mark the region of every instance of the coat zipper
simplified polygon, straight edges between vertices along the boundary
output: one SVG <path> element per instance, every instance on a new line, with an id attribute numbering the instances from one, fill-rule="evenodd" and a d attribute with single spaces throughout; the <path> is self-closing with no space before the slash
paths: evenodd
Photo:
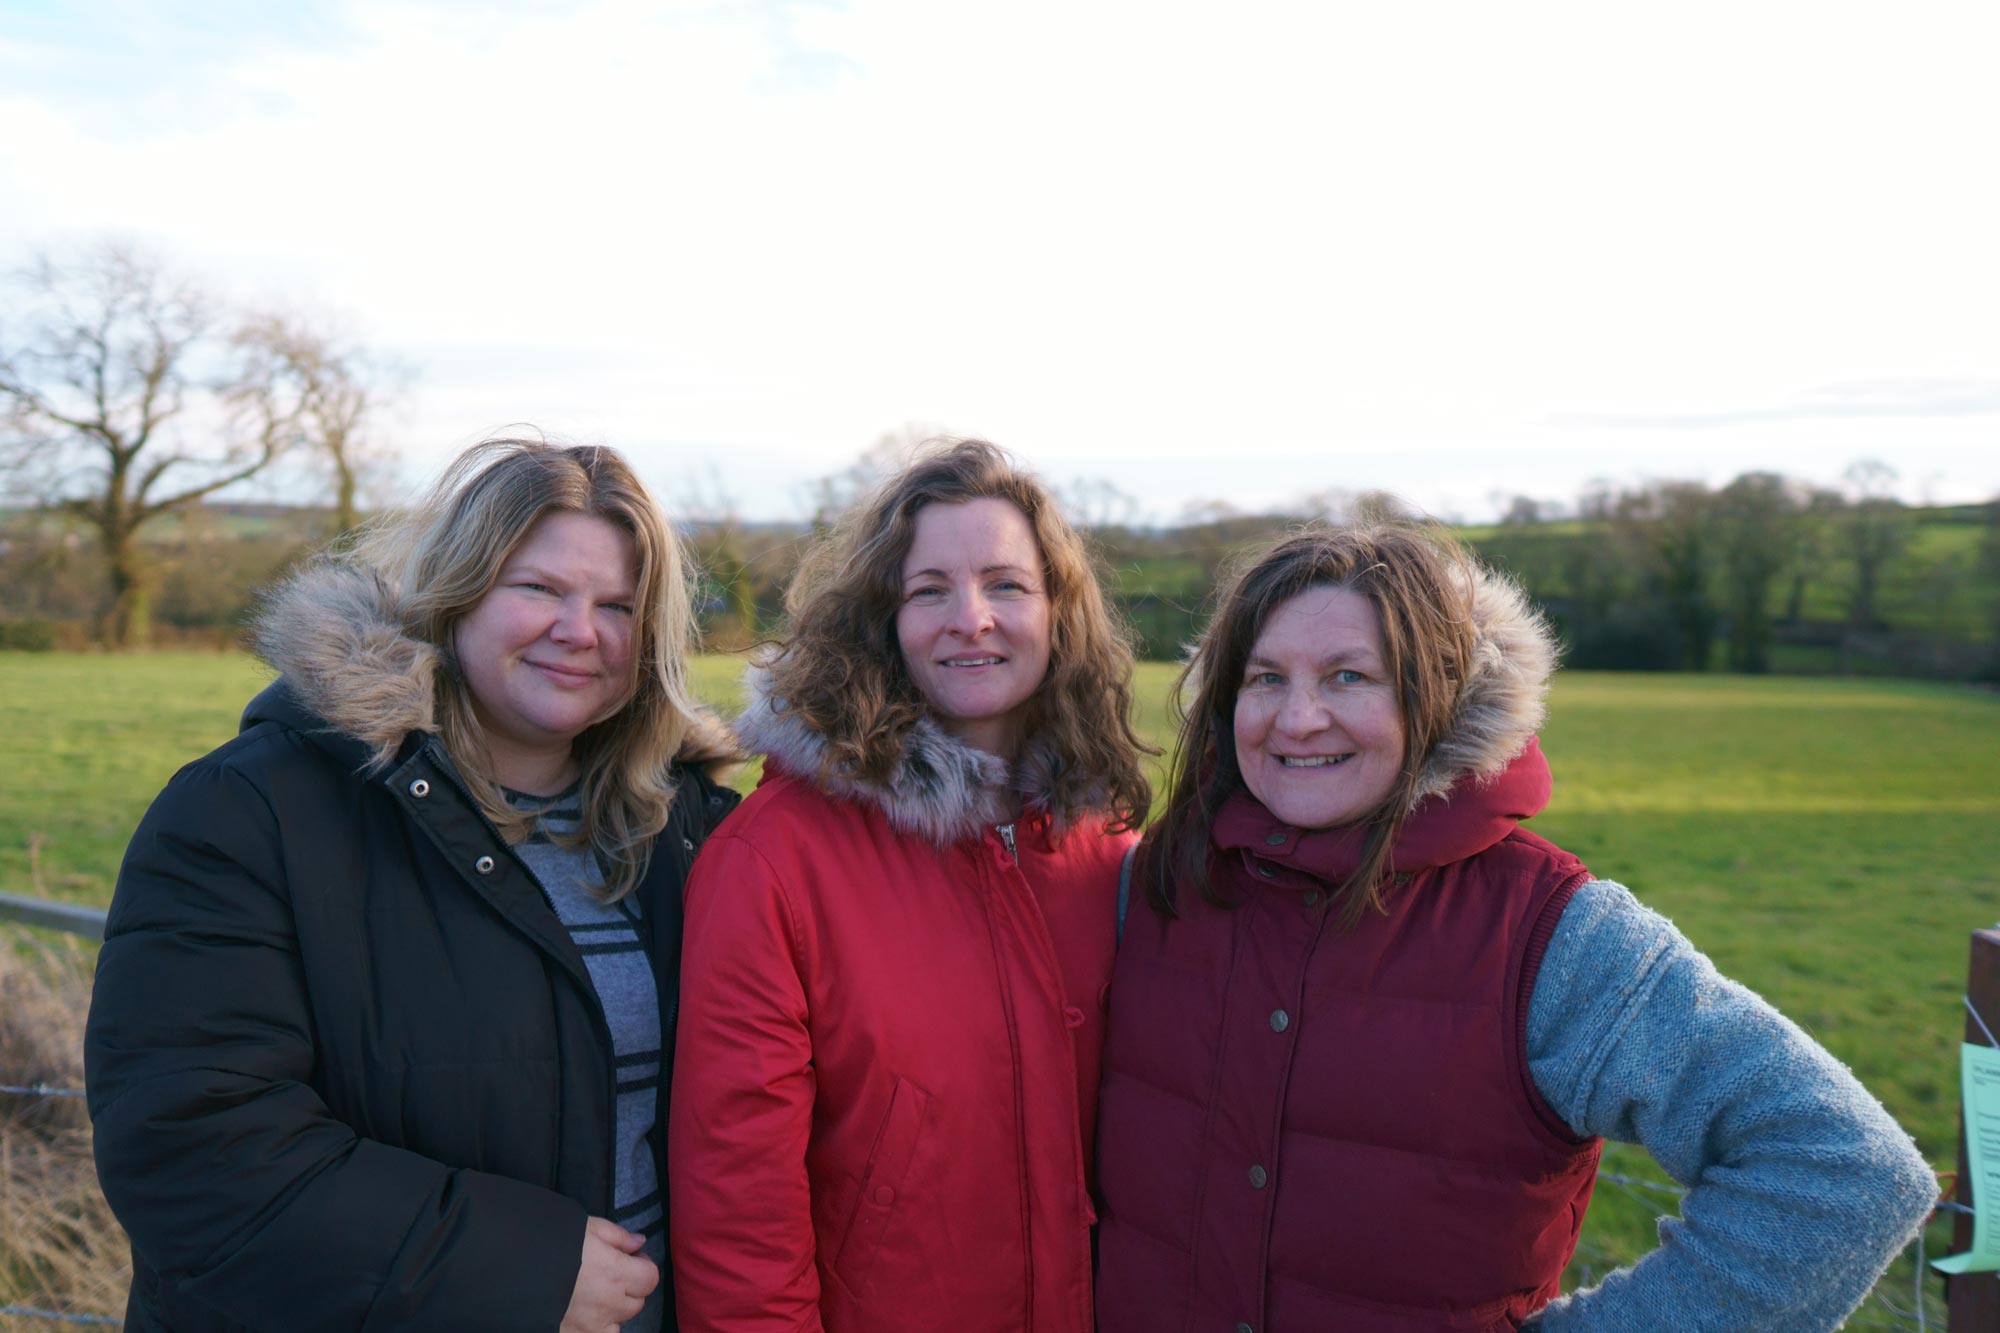
<path id="1" fill-rule="evenodd" d="M 616 1208 L 617 1159 L 617 1120 L 618 1080 L 616 1050 L 601 997 L 596 994 L 594 978 L 590 978 L 586 963 L 585 976 L 590 982 L 589 1003 L 584 1007 L 594 1020 L 593 1027 L 608 1058 L 605 1062 L 612 1124 L 605 1155 L 607 1197 L 605 1203 L 605 1216 Z M 452 784 L 495 842 L 518 866 L 536 888 L 559 928 L 566 930 L 549 892 L 459 780 L 446 752 L 446 762 L 433 761 L 441 776 Z"/>
<path id="2" fill-rule="evenodd" d="M 997 825 L 996 830 L 1002 841 L 1009 857 L 1018 863 L 1018 857 L 1015 839 L 1015 826 L 1011 823 Z"/>

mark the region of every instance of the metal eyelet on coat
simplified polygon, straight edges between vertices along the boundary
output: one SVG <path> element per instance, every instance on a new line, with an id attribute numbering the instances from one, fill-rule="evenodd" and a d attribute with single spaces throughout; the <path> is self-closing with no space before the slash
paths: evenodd
<path id="1" fill-rule="evenodd" d="M 475 870 L 481 875 L 486 875 L 491 873 L 495 867 L 496 863 L 493 857 L 489 855 L 482 855 L 474 863 Z"/>
<path id="2" fill-rule="evenodd" d="M 685 849 L 690 855 L 694 854 L 696 850 L 696 846 L 690 838 L 683 837 L 682 841 Z"/>
<path id="3" fill-rule="evenodd" d="M 1257 867 L 1258 874 L 1264 877 L 1269 878 L 1275 876 L 1275 871 L 1271 865 L 1264 863 L 1259 863 Z"/>
<path id="4" fill-rule="evenodd" d="M 426 779 L 419 778 L 409 783 L 408 790 L 412 797 L 420 799 L 426 797 L 430 791 L 430 785 Z"/>

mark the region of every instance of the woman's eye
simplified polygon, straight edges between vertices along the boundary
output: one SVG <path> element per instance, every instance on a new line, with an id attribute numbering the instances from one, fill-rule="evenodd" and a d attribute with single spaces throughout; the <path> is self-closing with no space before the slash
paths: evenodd
<path id="1" fill-rule="evenodd" d="M 547 585 L 533 581 L 524 580 L 516 584 L 516 587 L 529 591 L 539 593 L 552 594 L 554 590 Z"/>
<path id="2" fill-rule="evenodd" d="M 1364 682 L 1367 678 L 1358 671 L 1351 669 L 1343 669 L 1334 673 L 1334 678 L 1337 683 L 1345 685 L 1356 685 Z"/>
<path id="3" fill-rule="evenodd" d="M 942 589 L 932 586 L 914 589 L 906 595 L 906 600 L 913 602 L 934 600 L 942 595 Z"/>
<path id="4" fill-rule="evenodd" d="M 633 607 L 625 603 L 604 603 L 605 609 L 628 617 L 633 614 Z"/>
<path id="5" fill-rule="evenodd" d="M 1267 686 L 1281 683 L 1282 678 L 1278 673 L 1271 671 L 1262 671 L 1251 674 L 1246 681 L 1247 686 Z"/>

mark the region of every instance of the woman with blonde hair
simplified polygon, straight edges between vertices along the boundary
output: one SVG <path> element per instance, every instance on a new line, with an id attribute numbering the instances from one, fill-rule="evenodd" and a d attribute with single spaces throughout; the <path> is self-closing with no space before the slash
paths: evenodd
<path id="1" fill-rule="evenodd" d="M 768 755 L 764 782 L 703 852 L 687 890 L 688 949 L 670 1133 L 672 1249 L 683 1330 L 776 1330 L 1088 1333 L 1092 1326 L 1089 1161 L 1105 984 L 1112 963 L 1119 863 L 1150 803 L 1130 714 L 1131 653 L 1108 613 L 1083 545 L 1041 486 L 984 441 L 960 441 L 919 457 L 849 515 L 811 556 L 789 594 L 790 638 L 759 672 L 738 734 Z"/>
<path id="2" fill-rule="evenodd" d="M 1548 803 L 1551 773 L 1536 741 L 1555 644 L 1520 592 L 1436 531 L 1388 522 L 1298 534 L 1259 554 L 1227 587 L 1183 681 L 1184 722 L 1169 801 L 1136 858 L 1135 898 L 1117 961 L 1101 1103 L 1099 1329 L 1112 1333 L 1194 1328 L 1254 1333 L 1558 1330 L 1826 1330 L 1839 1324 L 1933 1206 L 1937 1186 L 1909 1139 L 1835 1058 L 1754 995 L 1726 979 L 1669 924 L 1574 856 L 1518 826 Z M 1689 1192 L 1654 1253 L 1586 1290 L 1559 1295 L 1607 1137 L 1641 1143 Z"/>
<path id="3" fill-rule="evenodd" d="M 693 704 L 684 673 L 691 607 L 680 552 L 658 505 L 622 458 L 610 449 L 497 439 L 461 455 L 422 504 L 371 532 L 353 552 L 310 565 L 270 595 L 256 626 L 257 650 L 281 674 L 248 705 L 238 737 L 177 773 L 133 836 L 113 899 L 86 1039 L 90 1104 L 103 1189 L 133 1241 L 134 1281 L 126 1327 L 133 1330 L 443 1330 L 599 1333 L 672 1327 L 664 1267 L 663 1145 L 655 1125 L 672 1056 L 682 885 L 698 844 L 736 800 L 709 773 L 735 753 L 722 729 Z"/>

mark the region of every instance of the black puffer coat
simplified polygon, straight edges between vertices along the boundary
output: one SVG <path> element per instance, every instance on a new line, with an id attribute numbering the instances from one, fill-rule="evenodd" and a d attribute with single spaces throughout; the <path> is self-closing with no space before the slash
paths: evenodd
<path id="1" fill-rule="evenodd" d="M 134 1333 L 240 1330 L 555 1330 L 577 1275 L 586 1214 L 611 1210 L 612 1043 L 584 963 L 528 873 L 463 790 L 434 735 L 413 729 L 386 769 L 364 776 L 373 747 L 326 718 L 367 686 L 380 654 L 356 651 L 346 663 L 300 662 L 249 705 L 239 737 L 181 771 L 153 805 L 129 847 L 114 897 L 85 1041 L 90 1102 L 102 1188 L 133 1241 L 135 1278 L 126 1323 Z M 638 894 L 659 983 L 666 1068 L 671 1069 L 681 930 L 680 891 L 697 845 L 737 800 L 698 765 L 723 753 L 720 729 L 707 724 L 682 752 L 679 792 Z M 349 633 L 321 624 L 320 640 L 358 642 L 394 618 Z M 323 611 L 323 587 L 303 607 Z"/>

